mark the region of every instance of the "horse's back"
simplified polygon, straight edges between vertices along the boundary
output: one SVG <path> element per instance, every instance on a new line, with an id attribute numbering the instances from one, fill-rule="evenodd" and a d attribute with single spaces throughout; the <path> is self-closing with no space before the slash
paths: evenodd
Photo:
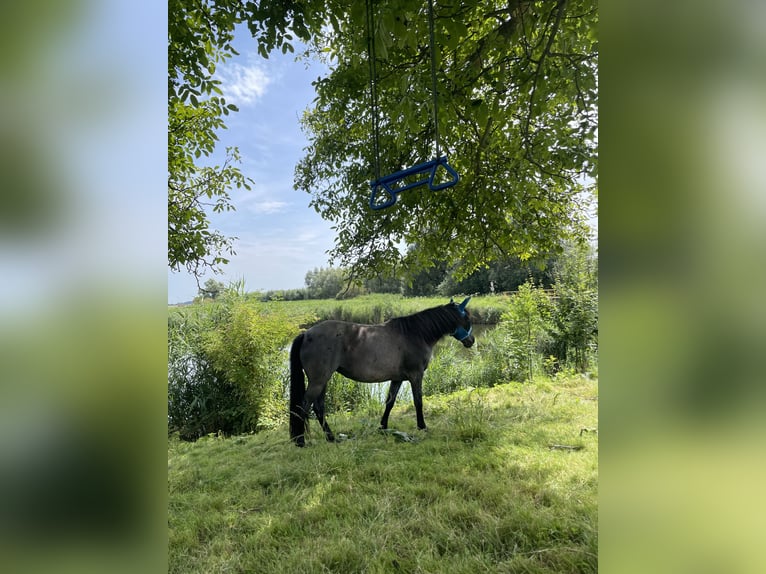
<path id="1" fill-rule="evenodd" d="M 405 354 L 408 345 L 403 336 L 385 325 L 367 325 L 334 320 L 328 320 L 317 324 L 306 331 L 301 352 L 302 361 L 308 376 L 329 377 L 335 370 L 349 378 L 362 382 L 378 382 L 409 377 L 404 376 Z"/>

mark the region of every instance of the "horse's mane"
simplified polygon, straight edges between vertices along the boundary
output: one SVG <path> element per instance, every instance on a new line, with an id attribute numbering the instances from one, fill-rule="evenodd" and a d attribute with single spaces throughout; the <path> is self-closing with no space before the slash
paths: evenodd
<path id="1" fill-rule="evenodd" d="M 386 324 L 406 335 L 422 338 L 427 344 L 432 345 L 445 335 L 455 330 L 459 322 L 459 314 L 457 306 L 453 303 L 422 310 L 412 315 L 390 319 Z"/>

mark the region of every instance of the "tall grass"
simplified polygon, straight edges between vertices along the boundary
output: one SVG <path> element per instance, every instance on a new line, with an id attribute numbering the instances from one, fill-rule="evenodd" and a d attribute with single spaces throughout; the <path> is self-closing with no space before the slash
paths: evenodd
<path id="1" fill-rule="evenodd" d="M 524 380 L 523 368 L 515 359 L 510 350 L 512 344 L 506 331 L 498 328 L 485 329 L 477 338 L 475 346 L 467 350 L 449 341 L 440 343 L 424 376 L 424 394 L 431 395 L 449 393 L 465 388 L 489 388 L 510 381 Z"/>

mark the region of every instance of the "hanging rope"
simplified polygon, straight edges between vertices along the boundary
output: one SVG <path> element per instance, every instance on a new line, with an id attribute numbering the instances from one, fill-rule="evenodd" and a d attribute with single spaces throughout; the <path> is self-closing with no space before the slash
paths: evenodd
<path id="1" fill-rule="evenodd" d="M 449 164 L 446 156 L 441 156 L 439 132 L 437 79 L 436 74 L 436 45 L 435 41 L 433 0 L 428 0 L 428 12 L 433 108 L 435 155 L 433 159 L 383 177 L 380 176 L 379 121 L 377 87 L 378 82 L 375 52 L 375 35 L 374 22 L 375 0 L 366 0 L 368 58 L 370 71 L 370 92 L 375 180 L 371 182 L 372 191 L 370 199 L 370 207 L 375 210 L 387 208 L 396 203 L 399 193 L 426 183 L 433 192 L 453 186 L 459 182 L 459 175 Z M 440 167 L 451 177 L 447 180 L 437 184 L 436 177 Z M 377 196 L 381 190 L 388 195 L 388 199 L 380 201 Z M 405 184 L 404 179 L 422 175 L 420 179 Z"/>
<path id="2" fill-rule="evenodd" d="M 366 12 L 367 20 L 366 24 L 367 32 L 367 37 L 368 57 L 370 76 L 370 94 L 371 116 L 373 139 L 374 173 L 376 181 L 380 179 L 379 125 L 377 89 L 377 80 L 374 21 L 374 0 L 366 0 Z"/>
<path id="3" fill-rule="evenodd" d="M 429 37 L 430 45 L 431 67 L 432 90 L 433 96 L 433 114 L 435 141 L 435 157 L 439 159 L 440 155 L 439 124 L 438 121 L 438 97 L 436 71 L 436 53 L 434 27 L 433 0 L 429 0 L 428 4 L 429 8 Z"/>

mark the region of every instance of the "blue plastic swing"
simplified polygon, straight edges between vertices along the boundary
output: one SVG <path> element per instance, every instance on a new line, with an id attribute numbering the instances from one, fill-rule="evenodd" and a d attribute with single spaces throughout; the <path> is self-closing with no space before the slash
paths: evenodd
<path id="1" fill-rule="evenodd" d="M 449 164 L 446 156 L 441 156 L 434 159 L 391 174 L 370 182 L 372 190 L 370 201 L 370 207 L 374 210 L 384 209 L 395 204 L 399 193 L 427 183 L 431 191 L 438 191 L 453 186 L 459 182 L 459 174 Z M 451 175 L 451 179 L 435 184 L 436 175 L 440 165 Z M 398 186 L 396 185 L 406 178 L 415 175 L 427 175 L 423 179 Z M 378 194 L 382 189 L 389 198 L 383 202 L 378 201 Z"/>

